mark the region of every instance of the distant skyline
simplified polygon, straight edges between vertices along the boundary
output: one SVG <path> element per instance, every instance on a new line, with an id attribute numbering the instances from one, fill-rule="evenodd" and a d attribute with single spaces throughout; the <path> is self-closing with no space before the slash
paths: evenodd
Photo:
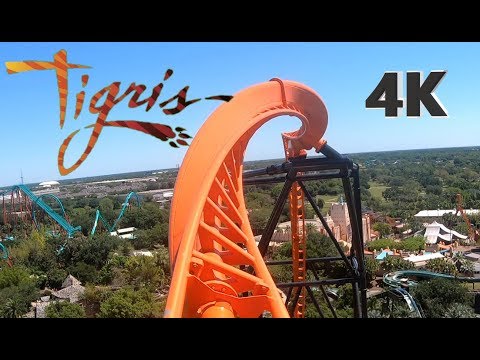
<path id="1" fill-rule="evenodd" d="M 163 170 L 167 170 L 174 169 L 174 167 L 170 167 L 168 168 L 144 169 L 128 172 L 112 173 L 108 173 L 92 175 L 83 177 L 62 177 L 56 180 L 61 181 L 73 181 L 93 177 L 103 177 L 112 175 L 138 173 Z M 471 146 L 451 147 L 424 148 L 422 149 L 404 149 L 400 150 L 398 149 L 379 151 L 370 151 L 350 153 L 341 153 L 347 155 L 357 155 L 369 153 L 383 153 L 387 152 L 408 151 L 414 151 L 437 150 L 447 149 L 470 148 L 479 148 L 480 146 L 476 145 Z M 275 158 L 261 158 L 253 160 L 245 160 L 245 162 L 255 161 L 272 160 L 277 160 L 284 161 L 282 156 Z M 308 156 L 322 156 L 321 154 L 317 154 L 311 151 L 310 151 Z M 10 186 L 21 183 L 20 182 L 13 184 L 1 185 L 0 188 L 4 187 L 8 188 Z M 25 184 L 36 184 L 41 182 L 36 181 L 34 182 L 23 183 Z"/>
<path id="2" fill-rule="evenodd" d="M 184 128 L 193 137 L 205 120 L 223 102 L 203 99 L 213 95 L 231 95 L 251 85 L 277 77 L 305 83 L 321 95 L 329 111 L 329 124 L 324 138 L 339 152 L 348 153 L 477 146 L 480 130 L 478 105 L 480 74 L 476 71 L 480 50 L 480 43 L 4 43 L 0 44 L 0 107 L 1 155 L 0 187 L 19 183 L 22 170 L 25 183 L 78 178 L 118 173 L 170 168 L 180 165 L 187 148 L 173 149 L 165 142 L 145 134 L 126 129 L 104 128 L 93 151 L 81 166 L 66 177 L 60 176 L 57 166 L 58 150 L 63 140 L 74 130 L 81 129 L 66 153 L 66 166 L 71 166 L 84 150 L 91 133 L 85 126 L 95 122 L 96 116 L 88 112 L 88 105 L 93 94 L 115 81 L 121 81 L 120 92 L 124 91 L 130 83 L 145 84 L 147 97 L 158 83 L 165 83 L 157 103 L 167 100 L 185 86 L 190 86 L 187 99 L 202 98 L 176 115 L 166 116 L 157 105 L 146 113 L 144 105 L 133 110 L 127 106 L 130 96 L 112 110 L 108 119 L 149 121 Z M 365 100 L 387 71 L 423 71 L 425 78 L 431 70 L 448 70 L 447 74 L 435 92 L 449 114 L 449 118 L 432 118 L 424 108 L 421 118 L 406 118 L 404 108 L 399 118 L 385 118 L 383 109 L 365 109 Z M 69 94 L 64 129 L 59 128 L 59 102 L 54 71 L 34 71 L 7 75 L 5 61 L 39 60 L 52 61 L 54 53 L 62 49 L 67 50 L 69 63 L 88 65 L 91 69 L 69 70 Z M 293 118 L 279 118 L 268 123 L 255 134 L 247 150 L 246 161 L 284 157 L 280 133 L 298 128 L 300 121 Z M 82 74 L 89 74 L 84 108 L 78 119 L 74 120 L 76 92 L 82 90 L 81 79 Z M 169 68 L 175 72 L 167 81 L 163 81 L 164 73 Z"/>

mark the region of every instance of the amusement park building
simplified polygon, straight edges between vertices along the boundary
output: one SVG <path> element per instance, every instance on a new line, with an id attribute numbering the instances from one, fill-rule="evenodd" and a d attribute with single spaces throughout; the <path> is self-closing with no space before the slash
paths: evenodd
<path id="1" fill-rule="evenodd" d="M 44 181 L 46 182 L 42 182 L 37 186 L 44 188 L 48 188 L 60 185 L 58 181 Z"/>
<path id="2" fill-rule="evenodd" d="M 325 222 L 332 232 L 334 236 L 338 241 L 342 241 L 350 244 L 352 240 L 352 231 L 346 203 L 340 202 L 342 203 L 332 203 L 330 213 L 325 216 Z M 278 225 L 277 229 L 272 236 L 272 242 L 284 242 L 291 241 L 290 222 L 286 222 Z M 370 217 L 365 213 L 362 217 L 362 223 L 363 241 L 366 242 L 371 240 L 371 232 Z M 327 231 L 317 217 L 311 220 L 307 219 L 305 221 L 306 225 L 311 224 L 316 230 L 325 235 L 328 235 Z"/>
<path id="3" fill-rule="evenodd" d="M 414 215 L 416 219 L 422 222 L 441 221 L 444 214 L 451 214 L 455 215 L 457 211 L 456 209 L 451 209 L 443 210 L 439 209 L 437 210 L 423 210 Z M 467 215 L 475 215 L 480 214 L 480 209 L 464 209 L 464 213 Z M 462 216 L 459 211 L 456 216 Z"/>
<path id="4" fill-rule="evenodd" d="M 435 221 L 427 226 L 424 234 L 425 242 L 428 244 L 435 244 L 441 241 L 444 241 L 450 243 L 453 241 L 461 239 L 467 239 L 468 237 L 446 227 L 442 224 L 438 223 Z"/>

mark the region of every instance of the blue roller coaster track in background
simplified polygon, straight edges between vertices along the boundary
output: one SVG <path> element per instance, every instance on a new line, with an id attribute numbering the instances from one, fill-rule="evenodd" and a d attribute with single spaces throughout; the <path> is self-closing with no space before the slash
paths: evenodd
<path id="1" fill-rule="evenodd" d="M 9 255 L 8 250 L 4 245 L 0 243 L 0 249 L 2 252 L 2 254 L 1 259 L 5 260 L 8 259 Z"/>
<path id="2" fill-rule="evenodd" d="M 39 207 L 66 231 L 68 237 L 72 237 L 74 233 L 81 230 L 80 226 L 75 227 L 70 224 L 65 218 L 65 211 L 60 199 L 55 196 L 51 194 L 45 194 L 55 199 L 60 205 L 61 209 L 63 213 L 63 216 L 54 211 L 54 210 L 41 199 L 44 195 L 37 197 L 29 188 L 22 184 L 14 186 L 8 190 L 1 193 L 0 192 L 0 196 L 4 195 L 10 192 L 13 194 L 16 190 L 23 192 L 32 202 L 32 218 L 38 227 L 35 216 L 35 206 Z"/>
<path id="3" fill-rule="evenodd" d="M 30 199 L 32 203 L 31 214 L 33 221 L 38 228 L 38 223 L 36 213 L 37 212 L 36 208 L 39 207 L 51 218 L 65 230 L 70 239 L 76 231 L 81 231 L 81 226 L 72 226 L 66 218 L 65 209 L 60 199 L 56 196 L 52 194 L 44 194 L 40 196 L 36 196 L 29 188 L 22 184 L 11 187 L 7 190 L 0 192 L 0 197 L 10 193 L 13 195 L 16 191 L 20 191 Z M 123 216 L 131 198 L 134 197 L 137 202 L 137 206 L 140 207 L 140 200 L 138 195 L 134 192 L 130 192 L 127 196 L 122 206 L 120 213 L 111 227 L 97 208 L 93 229 L 92 227 L 91 235 L 94 235 L 98 224 L 98 220 L 101 220 L 107 230 L 111 232 L 115 230 L 119 222 Z M 49 197 L 54 199 L 58 204 L 60 208 L 60 214 L 55 211 L 47 204 L 43 200 L 44 197 Z"/>
<path id="4" fill-rule="evenodd" d="M 35 213 L 35 209 L 38 205 L 38 202 L 44 197 L 50 197 L 54 199 L 59 205 L 61 210 L 61 214 L 60 215 L 65 219 L 67 219 L 66 213 L 63 205 L 60 199 L 54 195 L 52 194 L 44 194 L 40 196 L 39 196 L 37 201 L 36 202 L 32 202 L 32 217 L 34 222 L 38 229 L 39 225 L 37 221 Z"/>
<path id="5" fill-rule="evenodd" d="M 127 207 L 132 196 L 135 197 L 135 198 L 137 202 L 137 206 L 140 207 L 140 200 L 138 195 L 134 192 L 130 192 L 127 196 L 123 204 L 119 215 L 111 227 L 101 214 L 99 209 L 96 210 L 96 215 L 93 227 L 91 231 L 91 233 L 92 237 L 95 233 L 97 227 L 98 221 L 99 220 L 101 220 L 105 227 L 109 232 L 114 232 L 119 222 L 123 216 Z"/>

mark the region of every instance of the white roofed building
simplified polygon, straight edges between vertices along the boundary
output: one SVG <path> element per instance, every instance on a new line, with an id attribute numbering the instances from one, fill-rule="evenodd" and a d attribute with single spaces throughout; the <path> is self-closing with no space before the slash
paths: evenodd
<path id="1" fill-rule="evenodd" d="M 48 188 L 56 186 L 58 186 L 60 185 L 58 181 L 46 181 L 41 183 L 40 182 L 39 187 Z"/>
<path id="2" fill-rule="evenodd" d="M 419 267 L 424 266 L 426 265 L 427 261 L 438 258 L 444 258 L 444 257 L 441 253 L 435 252 L 437 253 L 431 253 L 419 255 L 411 255 L 403 259 L 414 263 L 415 267 Z"/>
<path id="3" fill-rule="evenodd" d="M 450 214 L 455 215 L 457 212 L 457 216 L 461 216 L 461 213 L 454 209 L 439 209 L 435 210 L 423 210 L 414 215 L 416 219 L 422 222 L 438 221 L 442 221 L 442 216 L 446 214 Z M 464 213 L 467 215 L 480 215 L 480 209 L 463 209 Z"/>

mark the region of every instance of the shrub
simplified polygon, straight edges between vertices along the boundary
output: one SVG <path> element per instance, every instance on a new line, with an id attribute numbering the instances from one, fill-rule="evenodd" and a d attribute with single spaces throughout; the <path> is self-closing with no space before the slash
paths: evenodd
<path id="1" fill-rule="evenodd" d="M 82 318 L 86 317 L 83 307 L 78 304 L 62 301 L 64 302 L 55 302 L 48 305 L 45 310 L 47 318 Z"/>
<path id="2" fill-rule="evenodd" d="M 389 224 L 378 222 L 373 225 L 373 229 L 374 231 L 378 231 L 380 233 L 380 237 L 384 237 L 390 234 L 391 234 L 392 230 L 391 226 Z"/>
<path id="3" fill-rule="evenodd" d="M 397 249 L 401 249 L 406 251 L 410 251 L 414 252 L 415 251 L 424 250 L 425 248 L 425 241 L 423 237 L 412 237 L 404 240 L 399 243 L 399 247 L 397 247 Z"/>
<path id="4" fill-rule="evenodd" d="M 31 303 L 39 298 L 39 290 L 32 281 L 23 281 L 16 285 L 6 287 L 0 290 L 0 316 L 5 317 L 14 318 L 19 317 L 27 312 L 30 308 Z"/>
<path id="5" fill-rule="evenodd" d="M 374 250 L 378 251 L 382 249 L 388 249 L 386 248 L 392 249 L 396 248 L 397 244 L 393 239 L 379 239 L 369 242 L 367 245 L 368 250 L 372 251 Z"/>
<path id="6" fill-rule="evenodd" d="M 69 272 L 78 279 L 84 284 L 89 283 L 95 283 L 98 277 L 98 272 L 95 267 L 95 266 L 87 264 L 83 262 L 79 262 L 69 268 Z"/>
<path id="7" fill-rule="evenodd" d="M 450 307 L 446 309 L 444 317 L 447 318 L 476 318 L 480 315 L 476 315 L 473 308 L 470 306 L 465 304 L 455 303 L 450 306 Z"/>
<path id="8" fill-rule="evenodd" d="M 99 272 L 98 274 L 97 283 L 106 285 L 109 284 L 114 280 L 115 276 L 119 273 L 120 269 L 123 269 L 128 258 L 125 256 L 120 255 L 116 255 L 109 259 Z"/>
<path id="9" fill-rule="evenodd" d="M 380 262 L 375 259 L 366 256 L 365 261 L 366 279 L 368 283 L 372 282 L 376 277 L 376 272 L 380 270 Z"/>
<path id="10" fill-rule="evenodd" d="M 457 270 L 454 264 L 451 263 L 442 258 L 436 258 L 427 261 L 425 267 L 426 269 L 434 272 L 446 274 L 451 275 L 455 275 Z"/>
<path id="11" fill-rule="evenodd" d="M 385 260 L 385 261 L 382 262 L 381 267 L 384 271 L 388 272 L 413 269 L 415 267 L 413 263 L 400 257 L 396 256 L 387 256 Z"/>
<path id="12" fill-rule="evenodd" d="M 17 286 L 21 283 L 28 282 L 30 281 L 29 274 L 26 270 L 21 267 L 13 267 L 9 268 L 3 268 L 0 272 L 0 290 L 12 286 Z"/>
<path id="13" fill-rule="evenodd" d="M 473 296 L 469 294 L 467 288 L 457 281 L 447 279 L 438 278 L 427 281 L 423 281 L 412 287 L 411 292 L 417 303 L 420 303 L 426 317 L 431 318 L 437 318 L 449 316 L 456 312 L 458 313 L 460 310 L 456 304 L 462 304 L 472 308 L 473 302 Z"/>
<path id="14" fill-rule="evenodd" d="M 161 316 L 161 311 L 160 304 L 155 302 L 153 295 L 146 289 L 142 289 L 138 291 L 128 288 L 123 288 L 110 295 L 100 306 L 100 312 L 98 316 L 104 318 L 152 318 Z"/>
<path id="15" fill-rule="evenodd" d="M 392 239 L 380 239 L 372 241 L 367 244 L 367 248 L 371 251 L 375 250 L 378 251 L 382 249 L 386 249 L 388 248 L 392 250 L 395 249 L 400 250 L 413 251 L 417 251 L 425 249 L 425 242 L 423 237 L 412 237 L 401 241 L 397 242 Z"/>
<path id="16" fill-rule="evenodd" d="M 92 237 L 86 238 L 76 238 L 70 241 L 67 248 L 61 255 L 62 260 L 67 264 L 71 265 L 80 262 L 93 266 L 97 269 L 99 269 L 105 265 L 111 255 L 112 252 L 122 247 L 127 240 L 112 236 L 106 233 L 97 233 L 93 239 Z"/>
<path id="17" fill-rule="evenodd" d="M 165 272 L 157 265 L 154 257 L 144 256 L 135 256 L 128 259 L 125 265 L 124 273 L 128 283 L 136 288 L 146 287 L 153 292 L 158 287 L 162 285 L 166 282 Z"/>
<path id="18" fill-rule="evenodd" d="M 65 270 L 61 269 L 55 267 L 55 268 L 50 269 L 47 273 L 47 279 L 46 286 L 50 287 L 51 288 L 56 289 L 60 288 L 63 282 L 68 275 L 68 274 Z"/>

